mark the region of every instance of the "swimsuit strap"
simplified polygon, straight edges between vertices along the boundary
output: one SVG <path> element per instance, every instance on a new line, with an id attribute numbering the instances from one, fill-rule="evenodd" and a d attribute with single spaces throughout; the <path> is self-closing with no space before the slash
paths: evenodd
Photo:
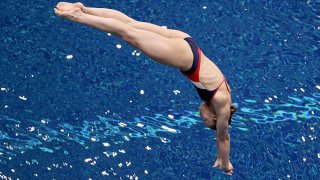
<path id="1" fill-rule="evenodd" d="M 212 100 L 215 96 L 217 92 L 224 82 L 226 86 L 228 92 L 230 93 L 230 90 L 227 82 L 225 78 L 224 78 L 217 88 L 212 91 L 212 95 L 210 99 L 207 103 L 208 106 L 211 106 L 211 102 Z"/>
<path id="2" fill-rule="evenodd" d="M 211 101 L 212 100 L 219 89 L 224 82 L 226 82 L 226 81 L 225 77 L 223 80 L 217 88 L 215 89 L 213 94 L 212 95 Z"/>
<path id="3" fill-rule="evenodd" d="M 225 82 L 227 90 L 229 93 L 230 95 L 230 89 L 228 84 L 225 78 Z"/>

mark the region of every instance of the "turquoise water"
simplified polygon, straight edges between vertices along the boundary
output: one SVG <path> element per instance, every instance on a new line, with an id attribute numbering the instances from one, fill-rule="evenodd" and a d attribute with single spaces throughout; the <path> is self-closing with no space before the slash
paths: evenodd
<path id="1" fill-rule="evenodd" d="M 319 1 L 150 1 L 83 1 L 87 6 L 108 7 L 120 10 L 137 19 L 183 30 L 192 35 L 207 56 L 211 58 L 223 71 L 232 89 L 232 99 L 239 109 L 230 128 L 231 144 L 231 160 L 234 166 L 234 175 L 229 177 L 212 166 L 216 156 L 216 146 L 213 132 L 204 126 L 197 112 L 201 102 L 191 84 L 175 69 L 155 63 L 138 51 L 117 38 L 84 26 L 64 21 L 56 17 L 52 9 L 59 1 L 6 1 L 1 2 L 0 31 L 1 62 L 0 70 L 0 178 L 27 179 L 211 179 L 318 179 L 320 166 L 319 120 L 320 116 L 320 61 L 319 57 L 320 29 Z"/>

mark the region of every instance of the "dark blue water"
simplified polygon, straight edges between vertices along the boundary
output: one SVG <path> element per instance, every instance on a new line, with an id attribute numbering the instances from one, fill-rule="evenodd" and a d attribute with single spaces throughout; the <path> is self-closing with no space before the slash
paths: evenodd
<path id="1" fill-rule="evenodd" d="M 230 179 L 227 175 L 212 167 L 216 154 L 215 133 L 204 127 L 197 111 L 200 101 L 192 86 L 176 69 L 157 64 L 119 39 L 93 29 L 59 19 L 54 14 L 52 9 L 58 2 L 41 0 L 31 1 L 3 0 L 0 4 L 0 89 L 0 178 L 25 179 L 192 179 Z M 235 116 L 230 130 L 231 138 L 231 160 L 235 168 L 232 179 L 318 179 L 320 171 L 320 134 L 319 130 L 320 106 L 320 2 L 315 0 L 303 1 L 170 1 L 135 0 L 127 1 L 106 0 L 106 1 L 84 1 L 84 5 L 118 9 L 139 20 L 179 29 L 185 31 L 194 37 L 206 55 L 212 59 L 222 70 L 232 88 L 233 102 L 239 106 L 239 110 Z"/>

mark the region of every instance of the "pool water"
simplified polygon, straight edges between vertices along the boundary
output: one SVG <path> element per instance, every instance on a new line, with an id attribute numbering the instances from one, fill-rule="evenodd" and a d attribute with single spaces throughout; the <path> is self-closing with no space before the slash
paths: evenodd
<path id="1" fill-rule="evenodd" d="M 233 101 L 239 108 L 230 127 L 231 145 L 231 158 L 234 168 L 234 175 L 230 177 L 212 167 L 216 157 L 216 146 L 213 132 L 204 126 L 198 112 L 200 100 L 192 85 L 175 69 L 158 64 L 114 36 L 77 24 L 61 20 L 53 14 L 53 8 L 59 1 L 31 1 L 3 0 L 0 5 L 0 59 L 0 179 L 226 179 L 318 179 L 320 171 L 320 134 L 319 130 L 320 108 L 320 6 L 319 0 L 291 1 L 248 1 L 212 1 L 208 0 L 194 1 L 166 1 L 140 0 L 120 1 L 112 0 L 82 1 L 88 6 L 113 8 L 124 12 L 136 19 L 182 30 L 192 35 L 207 56 L 211 58 L 223 71 L 232 89 Z"/>

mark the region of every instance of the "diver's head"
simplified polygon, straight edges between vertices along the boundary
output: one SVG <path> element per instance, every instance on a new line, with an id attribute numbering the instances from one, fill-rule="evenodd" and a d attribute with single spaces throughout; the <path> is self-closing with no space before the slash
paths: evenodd
<path id="1" fill-rule="evenodd" d="M 211 129 L 216 130 L 216 126 L 217 120 L 216 111 L 212 108 L 211 108 L 204 103 L 199 107 L 199 111 L 201 118 L 202 116 L 203 121 L 206 126 L 207 127 Z M 230 114 L 228 122 L 230 126 L 231 123 L 231 120 L 234 113 L 236 112 L 237 108 L 235 105 L 232 105 L 230 108 Z"/>
<path id="2" fill-rule="evenodd" d="M 204 123 L 207 127 L 212 129 L 216 127 L 216 112 L 211 108 L 204 103 L 199 107 L 199 112 L 201 117 L 202 117 Z"/>

